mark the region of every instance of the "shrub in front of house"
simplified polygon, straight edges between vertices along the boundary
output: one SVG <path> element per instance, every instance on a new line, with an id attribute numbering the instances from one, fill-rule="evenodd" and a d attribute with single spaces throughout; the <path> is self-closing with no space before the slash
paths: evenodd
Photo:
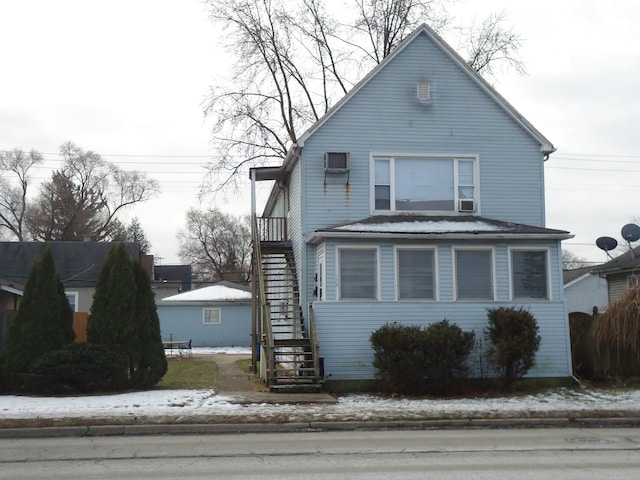
<path id="1" fill-rule="evenodd" d="M 447 319 L 426 327 L 403 325 L 396 323 L 384 325 L 372 333 L 370 339 L 374 352 L 374 363 L 382 388 L 387 391 L 409 394 L 432 393 L 446 393 L 452 389 L 457 379 L 464 377 L 467 373 L 466 361 L 473 347 L 475 336 L 473 332 L 464 332 L 456 325 L 449 324 Z"/>
<path id="2" fill-rule="evenodd" d="M 25 285 L 23 298 L 16 314 L 10 321 L 3 356 L 3 368 L 5 381 L 11 387 L 21 388 L 22 374 L 27 373 L 34 362 L 43 355 L 73 342 L 75 338 L 73 327 L 73 314 L 54 264 L 51 248 L 47 246 L 41 259 L 33 265 Z"/>
<path id="3" fill-rule="evenodd" d="M 122 388 L 147 388 L 156 384 L 167 371 L 167 363 L 161 338 L 159 320 L 149 277 L 139 262 L 130 259 L 123 244 L 118 244 L 111 250 L 98 277 L 96 288 L 87 330 L 87 338 L 89 342 L 106 346 L 113 352 L 119 374 L 116 379 Z"/>
<path id="4" fill-rule="evenodd" d="M 495 366 L 496 370 L 502 377 L 506 388 L 511 388 L 514 382 L 524 376 L 535 364 L 535 357 L 540 345 L 540 340 L 536 318 L 525 308 L 500 307 L 493 309 L 487 309 L 488 325 L 485 332 L 490 344 L 487 353 L 488 360 Z"/>
<path id="5" fill-rule="evenodd" d="M 110 391 L 118 385 L 119 370 L 114 362 L 115 358 L 112 350 L 106 346 L 86 343 L 73 343 L 62 348 L 48 353 L 40 357 L 33 365 L 29 373 L 24 377 L 26 381 L 25 390 L 34 393 L 59 394 L 88 393 Z"/>

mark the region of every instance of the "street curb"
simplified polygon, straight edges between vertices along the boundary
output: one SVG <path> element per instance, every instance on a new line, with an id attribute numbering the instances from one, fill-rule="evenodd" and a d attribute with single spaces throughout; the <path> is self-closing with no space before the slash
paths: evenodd
<path id="1" fill-rule="evenodd" d="M 431 420 L 419 421 L 351 421 L 295 423 L 197 424 L 154 424 L 132 425 L 103 425 L 91 426 L 8 428 L 0 430 L 0 438 L 36 438 L 69 437 L 172 435 L 206 435 L 274 433 L 286 433 L 340 431 L 428 430 L 447 429 L 506 429 L 529 428 L 640 428 L 640 417 L 617 417 L 613 418 L 547 418 L 475 419 Z"/>

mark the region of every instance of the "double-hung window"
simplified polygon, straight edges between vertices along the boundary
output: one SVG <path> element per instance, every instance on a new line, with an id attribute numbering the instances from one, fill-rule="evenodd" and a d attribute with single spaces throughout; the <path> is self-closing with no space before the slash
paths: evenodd
<path id="1" fill-rule="evenodd" d="M 458 300 L 494 300 L 493 259 L 493 251 L 490 249 L 455 249 L 455 256 L 456 294 Z"/>
<path id="2" fill-rule="evenodd" d="M 221 324 L 221 308 L 203 308 L 203 324 L 207 325 L 216 324 Z"/>
<path id="3" fill-rule="evenodd" d="M 549 299 L 548 273 L 548 250 L 537 250 L 513 249 L 511 252 L 511 261 L 512 295 L 513 299 Z"/>
<path id="4" fill-rule="evenodd" d="M 378 271 L 377 263 L 378 252 L 377 248 L 338 248 L 339 290 L 339 300 L 376 300 L 378 297 Z"/>
<path id="5" fill-rule="evenodd" d="M 397 248 L 396 253 L 397 279 L 397 296 L 398 300 L 435 300 L 435 271 L 434 250 L 422 248 Z"/>
<path id="6" fill-rule="evenodd" d="M 388 211 L 394 212 L 410 211 L 443 212 L 474 211 L 477 194 L 477 174 L 476 159 L 469 157 L 401 156 L 375 156 L 373 162 L 373 210 L 378 211 Z"/>

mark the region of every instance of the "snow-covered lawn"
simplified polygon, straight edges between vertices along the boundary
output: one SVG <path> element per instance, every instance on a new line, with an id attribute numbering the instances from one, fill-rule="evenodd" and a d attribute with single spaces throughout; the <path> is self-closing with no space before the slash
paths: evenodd
<path id="1" fill-rule="evenodd" d="M 298 422 L 352 420 L 419 420 L 449 418 L 552 417 L 565 416 L 610 415 L 640 416 L 640 390 L 616 391 L 556 389 L 531 395 L 498 398 L 432 399 L 383 398 L 373 395 L 342 395 L 335 404 L 294 404 L 238 403 L 231 397 L 217 394 L 212 390 L 157 390 L 111 395 L 68 397 L 32 397 L 8 395 L 0 396 L 0 421 L 20 419 L 109 419 L 121 421 L 132 419 L 154 422 L 166 421 L 181 422 L 199 421 L 208 423 L 223 422 Z M 195 349 L 193 354 L 218 353 L 248 353 L 247 349 Z M 286 394 L 281 396 L 286 402 Z"/>

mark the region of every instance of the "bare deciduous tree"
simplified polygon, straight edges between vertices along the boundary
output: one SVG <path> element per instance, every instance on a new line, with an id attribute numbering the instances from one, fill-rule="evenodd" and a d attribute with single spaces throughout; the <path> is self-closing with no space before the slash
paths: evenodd
<path id="1" fill-rule="evenodd" d="M 29 208 L 27 218 L 27 227 L 32 238 L 39 240 L 60 240 L 64 241 L 81 240 L 88 237 L 95 241 L 111 239 L 118 227 L 117 214 L 123 209 L 131 205 L 148 200 L 159 191 L 158 183 L 141 172 L 131 171 L 124 171 L 104 160 L 96 152 L 84 151 L 73 143 L 69 142 L 62 145 L 60 151 L 65 161 L 63 167 L 52 174 L 51 180 L 43 184 L 34 204 Z"/>
<path id="2" fill-rule="evenodd" d="M 465 36 L 468 40 L 466 50 L 469 65 L 476 71 L 486 76 L 494 76 L 494 67 L 499 66 L 511 68 L 521 74 L 525 73 L 524 63 L 517 56 L 522 43 L 522 37 L 512 29 L 508 29 L 503 26 L 506 17 L 504 12 L 499 13 L 493 13 L 478 26 L 472 25 Z"/>
<path id="3" fill-rule="evenodd" d="M 28 153 L 17 149 L 0 153 L 0 236 L 6 229 L 19 241 L 24 241 L 24 224 L 27 211 L 27 196 L 30 179 L 29 171 L 34 166 L 43 162 L 43 156 L 34 150 Z"/>
<path id="4" fill-rule="evenodd" d="M 217 192 L 235 183 L 240 173 L 250 166 L 280 163 L 303 131 L 316 121 L 371 68 L 382 60 L 419 24 L 425 22 L 437 30 L 443 28 L 450 20 L 445 0 L 346 0 L 339 11 L 328 12 L 328 2 L 322 0 L 207 0 L 210 16 L 222 29 L 227 49 L 235 58 L 231 78 L 226 81 L 219 79 L 212 88 L 204 110 L 213 121 L 213 141 L 218 151 L 209 166 L 208 184 L 203 186 L 203 193 Z M 504 28 L 504 14 L 490 16 L 479 29 L 468 29 L 462 32 L 478 36 L 467 40 L 470 66 L 484 73 L 491 73 L 494 64 L 502 62 L 523 72 L 522 63 L 516 60 L 521 41 L 518 35 Z"/>
<path id="5" fill-rule="evenodd" d="M 180 246 L 180 256 L 183 261 L 191 265 L 198 282 L 213 282 L 223 280 L 238 282 L 247 282 L 249 277 L 249 268 L 251 237 L 248 218 L 228 215 L 215 208 L 200 210 L 192 208 L 187 212 L 185 229 L 177 234 Z"/>
<path id="6" fill-rule="evenodd" d="M 581 257 L 574 253 L 570 251 L 563 248 L 562 251 L 562 266 L 563 270 L 571 270 L 587 266 L 589 266 L 589 262 L 585 258 Z"/>

